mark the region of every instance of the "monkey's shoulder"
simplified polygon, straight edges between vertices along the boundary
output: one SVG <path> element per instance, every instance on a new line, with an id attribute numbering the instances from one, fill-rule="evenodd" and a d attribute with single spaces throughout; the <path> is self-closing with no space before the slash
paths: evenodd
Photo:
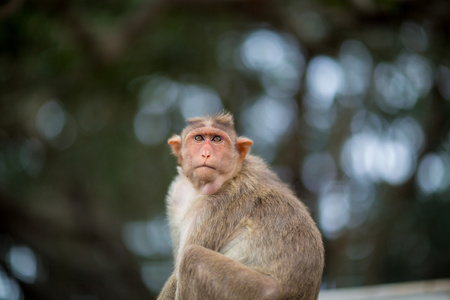
<path id="1" fill-rule="evenodd" d="M 287 185 L 283 183 L 276 177 L 269 180 L 260 180 L 249 197 L 247 197 L 243 206 L 249 208 L 246 223 L 248 228 L 258 228 L 263 230 L 255 230 L 260 233 L 266 236 L 270 231 L 272 236 L 279 236 L 294 235 L 299 232 L 311 232 L 313 235 L 318 233 L 317 227 L 311 215 L 307 206 L 297 197 L 292 189 Z M 276 235 L 272 235 L 275 231 Z"/>
<path id="2" fill-rule="evenodd" d="M 246 159 L 240 174 L 234 179 L 235 185 L 234 190 L 228 189 L 238 199 L 242 199 L 247 202 L 245 205 L 252 204 L 255 212 L 266 213 L 268 210 L 271 215 L 283 214 L 288 215 L 292 214 L 297 215 L 309 214 L 307 207 L 303 203 L 295 194 L 291 187 L 280 179 L 261 158 L 250 154 Z"/>
<path id="3" fill-rule="evenodd" d="M 282 193 L 293 194 L 291 188 L 279 178 L 277 174 L 273 171 L 271 169 L 267 163 L 261 158 L 257 156 L 253 155 L 249 155 L 244 161 L 243 166 L 239 175 L 237 181 L 245 183 L 243 184 L 251 189 L 262 189 L 277 190 Z"/>

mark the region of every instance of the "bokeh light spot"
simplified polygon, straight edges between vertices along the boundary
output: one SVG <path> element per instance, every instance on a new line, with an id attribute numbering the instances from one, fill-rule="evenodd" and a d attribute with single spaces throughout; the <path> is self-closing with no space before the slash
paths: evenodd
<path id="1" fill-rule="evenodd" d="M 341 232 L 347 224 L 350 218 L 350 211 L 349 194 L 341 187 L 336 186 L 324 190 L 319 197 L 319 223 L 322 230 L 327 238 L 334 239 L 340 236 Z"/>
<path id="2" fill-rule="evenodd" d="M 280 65 L 285 59 L 285 53 L 283 49 L 283 40 L 277 33 L 268 30 L 262 29 L 251 33 L 244 42 L 241 49 L 241 55 L 246 66 L 250 69 L 260 71 L 264 69 Z"/>
<path id="3" fill-rule="evenodd" d="M 254 142 L 252 146 L 256 153 L 262 156 L 269 161 L 273 159 L 275 152 L 283 138 L 291 131 L 296 120 L 297 107 L 295 101 L 289 98 L 280 100 L 264 95 L 242 113 L 241 117 L 241 121 L 244 126 L 244 135 L 250 136 Z"/>
<path id="4" fill-rule="evenodd" d="M 307 156 L 304 160 L 301 173 L 302 175 L 302 179 L 306 187 L 311 191 L 317 193 L 322 186 L 334 181 L 337 174 L 336 166 L 334 160 L 329 153 L 315 153 Z"/>
<path id="5" fill-rule="evenodd" d="M 429 40 L 427 35 L 424 29 L 419 25 L 415 23 L 411 22 L 405 22 L 402 26 L 400 32 L 400 39 L 405 47 L 410 50 L 416 52 L 422 52 L 428 49 Z"/>
<path id="6" fill-rule="evenodd" d="M 15 277 L 24 282 L 30 284 L 34 283 L 37 277 L 38 267 L 37 262 L 37 258 L 33 251 L 29 247 L 23 246 L 14 246 L 9 249 L 8 255 L 8 262 L 10 266 Z"/>
<path id="7" fill-rule="evenodd" d="M 171 253 L 170 233 L 168 230 L 168 225 L 163 217 L 159 216 L 147 222 L 142 221 L 130 222 L 124 225 L 122 229 L 122 237 L 128 249 L 137 255 L 146 257 L 163 256 Z"/>
<path id="8" fill-rule="evenodd" d="M 36 119 L 36 125 L 37 129 L 41 135 L 50 140 L 56 138 L 62 131 L 64 127 L 66 120 L 66 116 L 64 111 L 61 105 L 58 101 L 54 100 L 50 100 L 42 105 L 37 114 Z"/>
<path id="9" fill-rule="evenodd" d="M 141 109 L 136 115 L 134 119 L 134 131 L 135 135 L 140 142 L 147 145 L 155 145 L 163 142 L 167 137 L 169 133 L 169 127 L 170 121 L 166 115 L 159 114 L 147 109 Z"/>
<path id="10" fill-rule="evenodd" d="M 22 292 L 17 282 L 9 276 L 7 274 L 0 266 L 0 299 L 9 300 L 18 300 L 23 299 Z"/>
<path id="11" fill-rule="evenodd" d="M 186 119 L 205 115 L 209 114 L 210 115 L 221 111 L 223 107 L 222 102 L 217 92 L 209 87 L 200 85 L 186 85 L 181 88 L 180 93 L 180 107 L 182 115 Z"/>
<path id="12" fill-rule="evenodd" d="M 434 153 L 430 153 L 425 155 L 420 162 L 417 173 L 417 183 L 419 187 L 424 193 L 428 194 L 436 192 L 448 186 L 448 172 L 450 172 L 449 167 L 450 162 L 447 158 Z"/>
<path id="13" fill-rule="evenodd" d="M 350 137 L 344 144 L 341 157 L 341 162 L 343 169 L 349 176 L 358 180 L 375 182 L 384 181 L 394 185 L 402 184 L 411 177 L 415 169 L 416 159 L 415 149 L 407 139 L 402 139 L 387 135 L 385 131 L 379 133 L 375 132 L 369 128 L 366 129 Z"/>
<path id="14" fill-rule="evenodd" d="M 307 70 L 307 84 L 308 90 L 312 95 L 322 106 L 327 107 L 331 106 L 335 97 L 339 91 L 341 91 L 344 85 L 344 75 L 341 66 L 332 58 L 325 56 L 317 56 L 310 61 Z"/>
<path id="15" fill-rule="evenodd" d="M 345 80 L 345 86 L 342 92 L 348 95 L 357 95 L 365 93 L 370 82 L 370 76 L 372 68 L 372 58 L 370 52 L 360 41 L 350 40 L 344 42 L 341 46 L 339 56 L 339 60 L 346 79 Z"/>

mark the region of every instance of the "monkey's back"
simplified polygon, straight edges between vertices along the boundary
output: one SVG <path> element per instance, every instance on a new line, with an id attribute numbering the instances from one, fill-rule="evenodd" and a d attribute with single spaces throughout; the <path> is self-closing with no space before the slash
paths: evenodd
<path id="1" fill-rule="evenodd" d="M 321 280 L 324 263 L 324 250 L 321 235 L 304 204 L 297 198 L 289 187 L 280 181 L 278 177 L 268 169 L 266 164 L 260 159 L 254 156 L 248 156 L 238 177 L 230 181 L 228 191 L 233 191 L 228 196 L 228 201 L 222 201 L 224 207 L 220 210 L 227 216 L 223 216 L 229 223 L 225 226 L 229 231 L 218 251 L 229 257 L 246 265 L 262 273 L 270 275 L 289 287 L 298 299 L 302 298 L 301 294 L 308 295 L 317 295 L 313 299 L 317 298 Z"/>

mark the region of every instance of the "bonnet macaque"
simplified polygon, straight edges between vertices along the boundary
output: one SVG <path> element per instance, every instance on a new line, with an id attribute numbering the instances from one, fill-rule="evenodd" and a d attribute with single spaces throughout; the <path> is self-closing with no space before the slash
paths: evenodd
<path id="1" fill-rule="evenodd" d="M 305 206 L 294 194 L 267 166 L 261 159 L 248 153 L 253 141 L 243 137 L 238 137 L 234 129 L 233 117 L 228 112 L 217 115 L 188 119 L 186 128 L 168 141 L 179 164 L 178 175 L 171 184 L 166 200 L 174 248 L 175 268 L 157 299 L 317 299 L 324 265 L 324 251 L 320 233 Z"/>

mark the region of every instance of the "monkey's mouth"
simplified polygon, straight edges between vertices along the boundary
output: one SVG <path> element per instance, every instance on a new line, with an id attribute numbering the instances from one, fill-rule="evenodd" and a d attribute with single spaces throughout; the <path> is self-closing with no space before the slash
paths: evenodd
<path id="1" fill-rule="evenodd" d="M 201 165 L 200 165 L 196 167 L 196 169 L 203 168 L 209 168 L 215 170 L 215 168 L 211 166 L 209 166 L 205 164 Z"/>

